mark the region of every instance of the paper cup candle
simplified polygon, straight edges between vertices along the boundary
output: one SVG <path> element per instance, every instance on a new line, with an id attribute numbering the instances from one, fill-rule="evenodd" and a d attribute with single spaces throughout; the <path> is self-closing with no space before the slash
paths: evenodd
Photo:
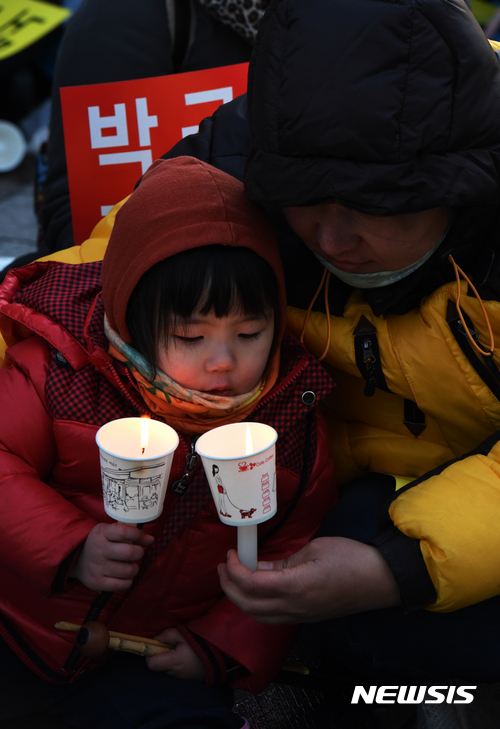
<path id="1" fill-rule="evenodd" d="M 111 421 L 100 428 L 96 435 L 96 440 L 99 447 L 104 505 L 106 513 L 118 521 L 136 524 L 152 521 L 162 513 L 163 505 L 174 452 L 179 441 L 176 431 L 164 423 L 146 418 L 132 418 Z"/>
<path id="2" fill-rule="evenodd" d="M 271 518 L 277 511 L 275 444 L 278 436 L 273 427 L 260 423 L 250 423 L 242 422 L 213 429 L 200 437 L 196 444 L 196 450 L 201 457 L 220 519 L 223 523 L 238 527 L 238 554 L 240 562 L 253 571 L 257 570 L 257 525 Z"/>

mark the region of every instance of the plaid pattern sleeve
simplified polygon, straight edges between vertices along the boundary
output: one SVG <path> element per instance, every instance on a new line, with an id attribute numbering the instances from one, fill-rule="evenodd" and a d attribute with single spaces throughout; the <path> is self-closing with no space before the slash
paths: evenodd
<path id="1" fill-rule="evenodd" d="M 60 264 L 52 268 L 37 280 L 22 288 L 13 299 L 13 303 L 28 307 L 31 311 L 43 314 L 72 334 L 79 343 L 85 346 L 84 329 L 89 310 L 92 303 L 101 290 L 101 284 L 100 275 L 102 262 L 76 265 L 68 264 Z"/>
<path id="2" fill-rule="evenodd" d="M 12 302 L 43 316 L 52 323 L 51 327 L 60 327 L 64 334 L 61 338 L 62 352 L 54 344 L 55 334 L 50 344 L 52 357 L 46 384 L 47 402 L 55 419 L 76 421 L 89 424 L 100 425 L 116 418 L 136 415 L 147 410 L 133 380 L 126 369 L 113 361 L 107 353 L 108 345 L 103 329 L 104 309 L 101 296 L 101 262 L 77 265 L 61 264 L 53 267 L 44 275 L 19 291 Z M 75 340 L 87 354 L 78 366 L 72 366 L 65 354 L 65 342 Z"/>

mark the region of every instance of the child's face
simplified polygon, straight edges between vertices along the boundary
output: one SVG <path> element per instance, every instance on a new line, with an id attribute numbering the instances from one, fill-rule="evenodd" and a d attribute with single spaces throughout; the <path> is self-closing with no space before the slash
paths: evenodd
<path id="1" fill-rule="evenodd" d="M 272 313 L 267 319 L 255 319 L 242 314 L 236 314 L 218 319 L 212 312 L 207 315 L 196 313 L 190 318 L 182 321 L 168 333 L 168 346 L 162 345 L 159 351 L 159 359 L 161 370 L 178 383 L 187 388 L 219 395 L 232 396 L 243 394 L 254 388 L 263 375 L 268 359 L 274 335 L 274 319 Z"/>

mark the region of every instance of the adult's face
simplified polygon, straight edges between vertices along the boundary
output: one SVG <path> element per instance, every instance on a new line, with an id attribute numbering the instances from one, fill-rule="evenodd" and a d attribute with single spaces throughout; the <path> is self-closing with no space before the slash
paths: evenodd
<path id="1" fill-rule="evenodd" d="M 313 206 L 284 208 L 285 215 L 290 226 L 313 252 L 321 255 L 337 268 L 348 273 L 368 273 L 402 269 L 416 262 L 435 245 L 447 227 L 451 213 L 449 208 L 439 207 L 416 213 L 390 216 L 370 216 L 336 204 L 322 204 Z"/>

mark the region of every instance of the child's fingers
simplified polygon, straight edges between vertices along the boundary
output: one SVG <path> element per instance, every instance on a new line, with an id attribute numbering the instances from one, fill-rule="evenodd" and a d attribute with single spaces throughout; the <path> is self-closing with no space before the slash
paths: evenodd
<path id="1" fill-rule="evenodd" d="M 172 671 L 179 668 L 179 658 L 174 649 L 167 652 L 147 657 L 146 662 L 150 670 L 159 672 Z"/>
<path id="2" fill-rule="evenodd" d="M 155 540 L 153 536 L 153 535 L 146 534 L 140 530 L 140 538 L 134 543 L 138 544 L 143 547 L 148 547 L 152 545 Z"/>
<path id="3" fill-rule="evenodd" d="M 155 539 L 150 535 L 144 534 L 142 530 L 138 529 L 135 525 L 118 522 L 110 524 L 103 524 L 103 533 L 107 540 L 113 542 L 135 543 L 146 542 L 145 546 L 149 546 Z"/>
<path id="4" fill-rule="evenodd" d="M 173 668 L 179 664 L 179 648 L 181 644 L 185 642 L 180 632 L 175 628 L 171 627 L 164 630 L 154 638 L 173 647 L 164 653 L 155 655 L 147 658 L 147 664 L 151 670 L 160 671 L 165 671 Z M 166 658 L 167 653 L 170 654 L 168 658 Z"/>
<path id="5" fill-rule="evenodd" d="M 186 642 L 181 641 L 171 650 L 165 653 L 159 654 L 146 658 L 146 662 L 150 670 L 155 671 L 162 671 L 178 678 L 201 681 L 205 681 L 205 670 L 202 662 Z M 164 636 L 165 630 L 162 634 Z"/>
<path id="6" fill-rule="evenodd" d="M 96 591 L 117 592 L 129 590 L 133 583 L 133 579 L 121 579 L 114 577 L 104 576 L 100 576 L 94 580 L 88 579 L 87 586 Z"/>
<path id="7" fill-rule="evenodd" d="M 164 629 L 161 633 L 154 636 L 155 639 L 161 642 L 174 646 L 182 642 L 186 642 L 179 630 L 173 627 Z"/>
<path id="8" fill-rule="evenodd" d="M 104 577 L 122 579 L 131 580 L 136 576 L 139 570 L 139 565 L 135 562 L 122 562 L 109 560 L 104 563 L 101 572 Z"/>
<path id="9" fill-rule="evenodd" d="M 150 535 L 145 534 L 134 526 L 120 523 L 99 523 L 89 533 L 79 557 L 69 574 L 93 590 L 122 591 L 130 588 L 134 578 L 139 570 L 139 563 L 144 556 L 144 548 L 152 544 L 155 539 Z"/>
<path id="10" fill-rule="evenodd" d="M 121 562 L 136 562 L 141 560 L 144 555 L 144 549 L 140 546 L 135 544 L 114 542 L 108 542 L 105 547 L 102 553 L 104 558 L 107 560 L 111 560 Z"/>
<path id="11" fill-rule="evenodd" d="M 181 662 L 180 655 L 180 650 L 185 641 L 180 632 L 175 628 L 165 628 L 162 632 L 155 636 L 155 640 L 159 640 L 163 643 L 167 643 L 173 647 L 164 653 L 159 653 L 154 656 L 150 656 L 145 660 L 152 671 L 170 671 L 178 667 Z"/>

